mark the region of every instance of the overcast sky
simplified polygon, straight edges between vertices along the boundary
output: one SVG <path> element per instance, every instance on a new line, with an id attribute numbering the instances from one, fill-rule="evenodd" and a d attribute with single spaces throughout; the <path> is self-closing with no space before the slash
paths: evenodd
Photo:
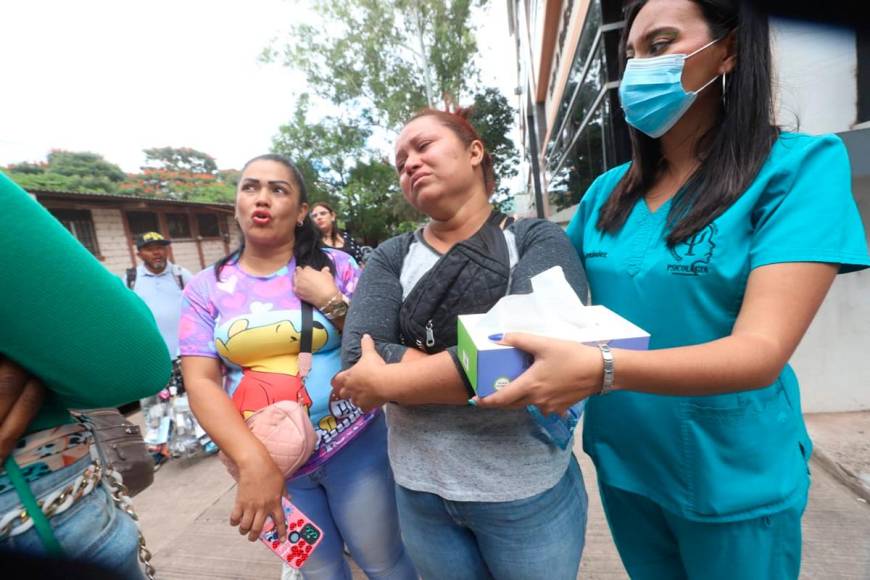
<path id="1" fill-rule="evenodd" d="M 143 148 L 165 146 L 192 147 L 213 155 L 221 168 L 237 168 L 250 158 L 267 150 L 276 129 L 292 115 L 294 93 L 305 85 L 302 77 L 284 66 L 258 64 L 257 57 L 271 39 L 282 34 L 301 9 L 292 0 L 253 0 L 247 3 L 224 0 L 3 0 L 3 31 L 0 35 L 0 63 L 4 81 L 0 106 L 0 164 L 42 160 L 52 148 L 93 151 L 133 173 L 144 163 Z M 493 0 L 482 21 L 478 40 L 483 57 L 480 63 L 484 82 L 500 87 L 513 104 L 516 79 L 513 42 L 509 36 L 505 0 Z"/>

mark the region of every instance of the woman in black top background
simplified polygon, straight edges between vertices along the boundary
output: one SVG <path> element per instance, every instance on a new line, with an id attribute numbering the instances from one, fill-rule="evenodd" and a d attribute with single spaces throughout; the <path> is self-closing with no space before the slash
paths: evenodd
<path id="1" fill-rule="evenodd" d="M 315 203 L 311 206 L 310 215 L 312 220 L 321 233 L 323 244 L 330 247 L 337 249 L 349 254 L 356 260 L 358 264 L 362 265 L 364 257 L 361 246 L 347 232 L 339 229 L 337 223 L 337 215 L 333 208 L 326 202 L 321 201 Z"/>

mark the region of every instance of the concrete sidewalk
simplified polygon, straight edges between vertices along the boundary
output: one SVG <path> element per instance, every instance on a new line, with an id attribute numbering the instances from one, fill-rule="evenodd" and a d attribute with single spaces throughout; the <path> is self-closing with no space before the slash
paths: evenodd
<path id="1" fill-rule="evenodd" d="M 805 416 L 807 427 L 814 444 L 814 458 L 820 466 L 860 497 L 870 502 L 870 411 L 842 413 L 825 413 L 809 414 Z"/>
<path id="2" fill-rule="evenodd" d="M 251 579 L 280 579 L 282 565 L 271 552 L 259 543 L 250 543 L 227 524 L 235 495 L 235 484 L 218 458 L 213 456 L 188 460 L 174 460 L 163 466 L 155 475 L 155 483 L 136 497 L 134 501 L 147 542 L 153 554 L 153 562 L 161 580 Z M 590 504 L 585 555 L 582 562 L 580 577 L 602 579 L 627 578 L 611 539 L 598 498 L 593 465 L 581 452 L 581 463 L 590 499 Z M 354 580 L 367 578 L 356 566 L 352 566 Z"/>
<path id="3" fill-rule="evenodd" d="M 198 459 L 172 461 L 157 472 L 154 484 L 134 499 L 141 520 L 143 532 L 154 555 L 154 562 L 160 579 L 194 580 L 212 578 L 243 579 L 280 579 L 281 565 L 277 558 L 260 543 L 250 543 L 227 524 L 234 497 L 235 485 L 216 456 Z M 818 460 L 814 460 L 810 500 L 804 519 L 804 557 L 801 577 L 809 579 L 849 578 L 870 579 L 870 504 L 819 466 Z M 578 446 L 577 451 L 590 499 L 586 546 L 578 578 L 607 580 L 627 577 L 612 542 L 598 497 L 594 467 Z M 354 567 L 354 579 L 366 577 Z M 836 423 L 836 418 L 827 421 Z"/>

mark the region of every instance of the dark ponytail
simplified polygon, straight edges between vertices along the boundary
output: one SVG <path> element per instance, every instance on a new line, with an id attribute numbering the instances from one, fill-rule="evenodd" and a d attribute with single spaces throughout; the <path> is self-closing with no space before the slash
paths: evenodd
<path id="1" fill-rule="evenodd" d="M 320 232 L 312 222 L 307 212 L 301 225 L 296 225 L 295 232 L 294 255 L 297 266 L 309 266 L 318 270 L 328 266 L 331 273 L 335 276 L 335 267 L 333 261 L 328 257 L 321 240 Z M 293 162 L 288 158 L 275 154 L 264 154 L 250 160 L 242 167 L 242 173 L 252 163 L 256 161 L 272 161 L 284 165 L 290 172 L 299 195 L 299 204 L 308 203 L 308 194 L 302 174 Z M 221 271 L 229 263 L 239 261 L 245 247 L 244 235 L 238 249 L 217 261 L 214 266 L 216 280 L 220 280 Z"/>

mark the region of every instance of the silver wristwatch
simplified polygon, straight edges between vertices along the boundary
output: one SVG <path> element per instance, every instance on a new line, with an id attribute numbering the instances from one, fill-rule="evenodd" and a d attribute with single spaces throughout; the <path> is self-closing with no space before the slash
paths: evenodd
<path id="1" fill-rule="evenodd" d="M 604 371 L 603 376 L 602 387 L 598 394 L 601 395 L 605 395 L 613 390 L 614 380 L 614 359 L 613 354 L 609 346 L 603 343 L 599 343 L 598 347 L 601 353 L 603 360 L 603 367 Z"/>

